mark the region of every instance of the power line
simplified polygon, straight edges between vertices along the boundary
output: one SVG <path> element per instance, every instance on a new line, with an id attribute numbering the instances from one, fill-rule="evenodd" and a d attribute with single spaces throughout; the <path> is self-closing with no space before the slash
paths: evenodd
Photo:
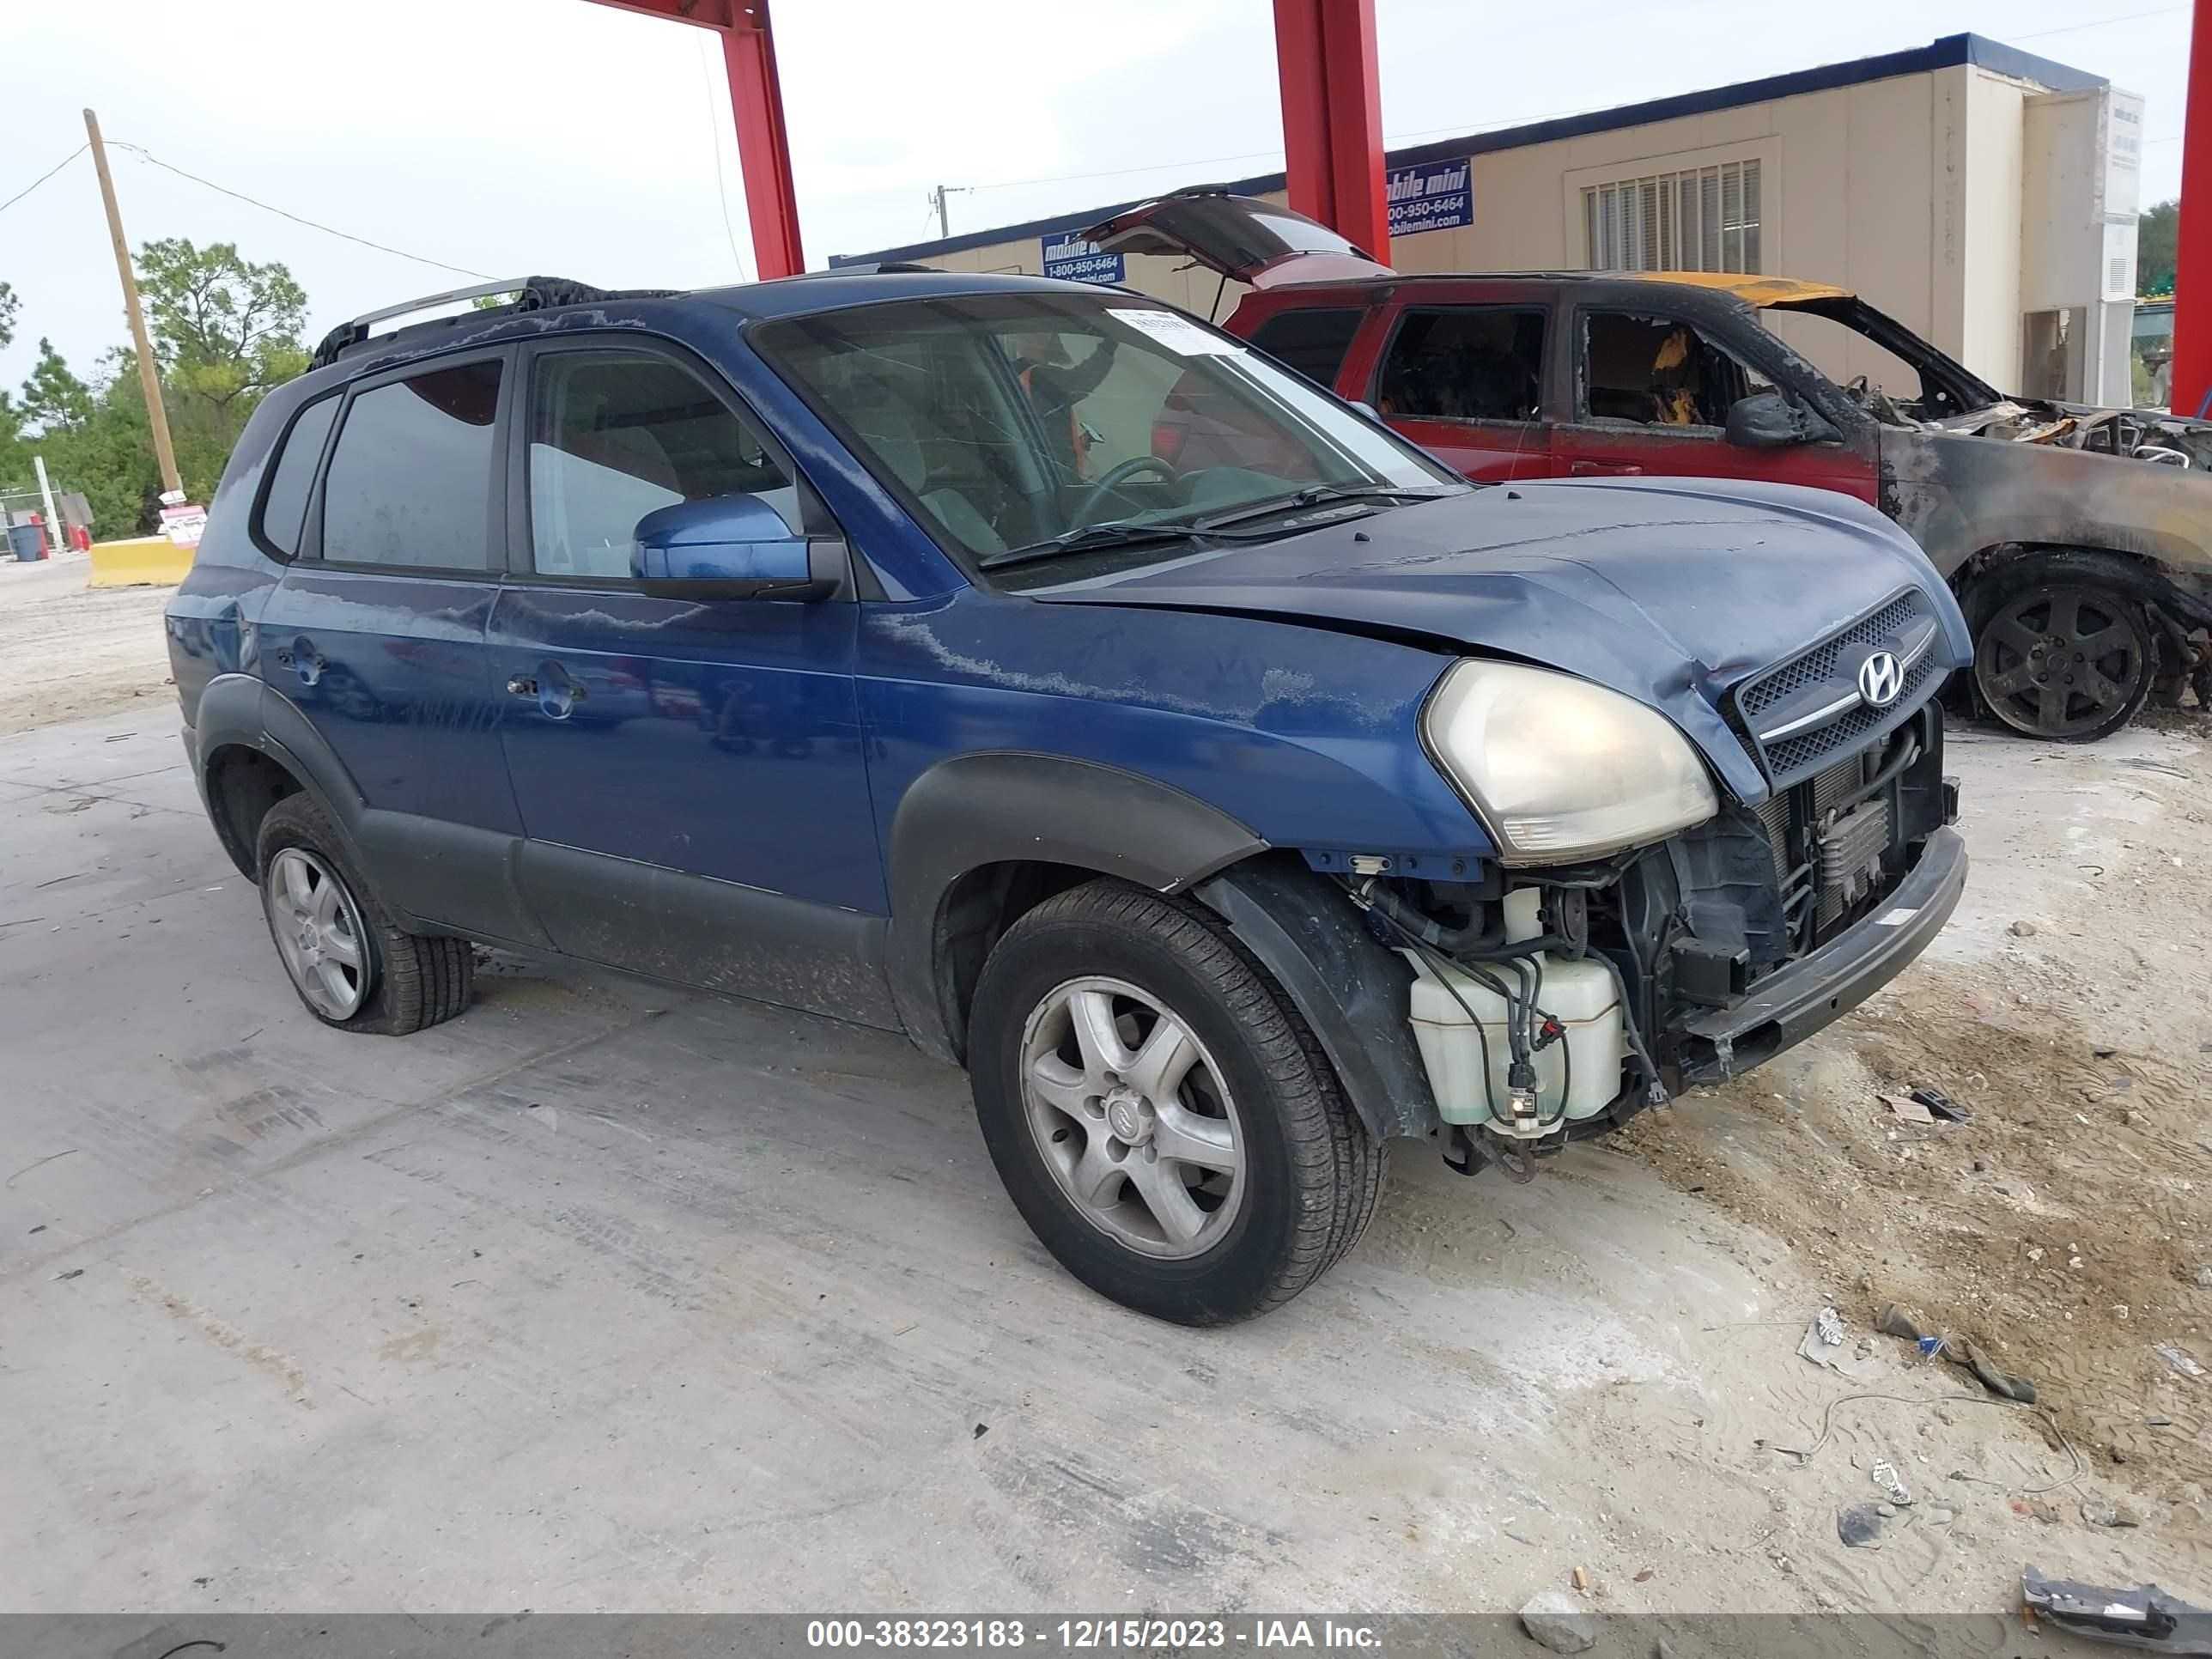
<path id="1" fill-rule="evenodd" d="M 487 281 L 493 280 L 485 273 L 412 253 L 315 222 L 217 184 L 160 160 L 143 146 L 110 140 L 111 148 L 130 151 L 149 163 L 211 190 L 301 225 L 404 259 Z"/>
<path id="2" fill-rule="evenodd" d="M 2186 6 L 2171 6 L 2147 10 L 2005 37 L 2012 40 L 2034 40 L 2057 34 L 2105 27 L 2152 17 L 2176 15 L 2190 10 Z"/>
<path id="3" fill-rule="evenodd" d="M 707 93 L 707 113 L 716 178 L 716 197 L 729 246 L 740 282 L 749 282 L 745 263 L 738 250 L 729 211 L 720 139 L 720 127 L 711 64 L 708 55 L 709 49 L 702 35 L 700 44 L 700 60 Z"/>
<path id="4" fill-rule="evenodd" d="M 89 144 L 82 144 L 36 179 L 4 202 L 0 202 L 0 212 L 3 212 L 29 195 L 88 149 Z"/>

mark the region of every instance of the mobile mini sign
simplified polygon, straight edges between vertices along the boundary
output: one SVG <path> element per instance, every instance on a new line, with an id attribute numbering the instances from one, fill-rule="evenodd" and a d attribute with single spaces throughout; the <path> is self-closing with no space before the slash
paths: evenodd
<path id="1" fill-rule="evenodd" d="M 1462 158 L 1390 170 L 1387 175 L 1389 229 L 1392 238 L 1429 231 L 1467 227 L 1474 222 L 1470 160 Z"/>
<path id="2" fill-rule="evenodd" d="M 1125 281 L 1125 259 L 1121 253 L 1102 253 L 1096 244 L 1073 234 L 1040 238 L 1042 272 L 1046 276 L 1099 284 L 1119 283 Z"/>

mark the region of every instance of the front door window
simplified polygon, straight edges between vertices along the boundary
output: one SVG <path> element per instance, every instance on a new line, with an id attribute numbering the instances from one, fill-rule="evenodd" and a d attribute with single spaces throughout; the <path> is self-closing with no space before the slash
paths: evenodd
<path id="1" fill-rule="evenodd" d="M 1746 395 L 1772 388 L 1766 377 L 1718 346 L 1690 324 L 1662 316 L 1603 311 L 1587 313 L 1583 320 L 1583 366 L 1580 390 L 1583 418 L 1603 423 L 1717 432 L 1724 427 L 1730 405 Z"/>

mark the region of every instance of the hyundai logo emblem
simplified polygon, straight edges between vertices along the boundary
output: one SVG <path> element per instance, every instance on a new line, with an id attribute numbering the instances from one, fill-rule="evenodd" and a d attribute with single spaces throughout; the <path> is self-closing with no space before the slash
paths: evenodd
<path id="1" fill-rule="evenodd" d="M 1888 707 L 1897 700 L 1904 688 L 1904 673 L 1895 655 L 1886 650 L 1877 650 L 1869 654 L 1860 666 L 1856 676 L 1859 692 L 1866 705 L 1877 709 Z"/>

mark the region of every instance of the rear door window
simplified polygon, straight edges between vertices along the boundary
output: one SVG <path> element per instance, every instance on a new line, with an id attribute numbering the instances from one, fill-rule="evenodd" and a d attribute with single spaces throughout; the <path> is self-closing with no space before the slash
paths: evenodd
<path id="1" fill-rule="evenodd" d="M 1381 365 L 1376 404 L 1384 416 L 1440 420 L 1524 422 L 1537 419 L 1540 409 L 1547 317 L 1542 309 L 1468 306 L 1409 309 L 1404 315 Z"/>
<path id="2" fill-rule="evenodd" d="M 495 452 L 494 436 L 502 369 L 499 360 L 479 360 L 386 383 L 354 395 L 344 417 L 325 485 L 321 556 L 330 562 L 471 572 L 489 570 L 495 563 L 489 524 Z"/>
<path id="3" fill-rule="evenodd" d="M 260 538 L 268 547 L 289 558 L 298 554 L 312 481 L 341 400 L 332 394 L 308 405 L 297 415 L 281 444 L 261 507 Z"/>
<path id="4" fill-rule="evenodd" d="M 1263 321 L 1251 336 L 1251 343 L 1323 388 L 1333 388 L 1345 357 L 1365 314 L 1359 307 L 1296 307 L 1278 312 Z"/>
<path id="5" fill-rule="evenodd" d="M 1595 421 L 1674 428 L 1720 429 L 1725 426 L 1729 409 L 1737 399 L 1772 387 L 1771 380 L 1684 322 L 1660 316 L 1597 311 L 1583 317 L 1583 415 Z"/>
<path id="6" fill-rule="evenodd" d="M 629 579 L 635 526 L 645 515 L 677 503 L 747 494 L 775 510 L 794 538 L 804 532 L 798 487 L 791 475 L 729 407 L 690 370 L 659 356 L 601 350 L 542 356 L 533 367 L 528 463 L 533 568 L 539 574 Z"/>

